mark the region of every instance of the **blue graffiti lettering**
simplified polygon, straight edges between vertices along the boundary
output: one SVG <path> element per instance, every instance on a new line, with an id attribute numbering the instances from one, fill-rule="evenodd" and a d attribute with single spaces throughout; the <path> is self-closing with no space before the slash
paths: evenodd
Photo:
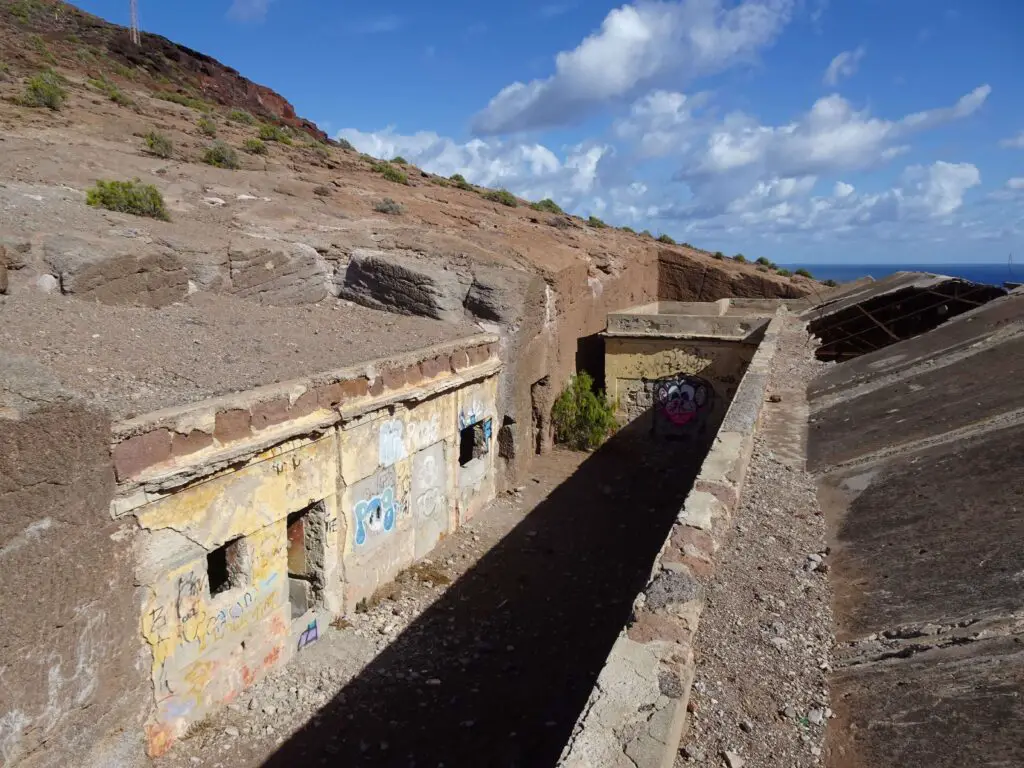
<path id="1" fill-rule="evenodd" d="M 376 534 L 393 530 L 396 518 L 396 507 L 393 488 L 385 488 L 380 494 L 369 499 L 359 501 L 355 507 L 355 545 L 362 545 L 366 543 L 368 534 Z"/>

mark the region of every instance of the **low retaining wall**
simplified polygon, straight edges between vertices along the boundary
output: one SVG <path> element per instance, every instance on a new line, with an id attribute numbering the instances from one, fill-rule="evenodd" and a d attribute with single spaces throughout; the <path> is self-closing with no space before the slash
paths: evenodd
<path id="1" fill-rule="evenodd" d="M 741 495 L 783 317 L 781 313 L 772 319 L 728 410 L 699 475 L 669 535 L 654 562 L 647 588 L 636 598 L 630 623 L 621 631 L 558 763 L 563 768 L 671 768 L 686 727 L 686 712 L 695 670 L 693 641 L 704 605 L 703 583 L 712 572 L 714 555 L 723 543 Z"/>

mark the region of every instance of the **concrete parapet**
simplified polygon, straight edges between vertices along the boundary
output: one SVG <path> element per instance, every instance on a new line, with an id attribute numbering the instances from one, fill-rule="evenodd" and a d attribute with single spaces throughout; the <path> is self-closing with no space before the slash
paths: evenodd
<path id="1" fill-rule="evenodd" d="M 770 323 L 730 406 L 699 475 L 653 565 L 651 577 L 643 592 L 636 598 L 629 624 L 621 631 L 558 763 L 563 768 L 671 768 L 686 728 L 686 712 L 695 671 L 692 643 L 704 605 L 703 582 L 713 573 L 715 553 L 722 545 L 741 495 L 767 385 L 767 378 L 784 318 L 778 313 Z"/>

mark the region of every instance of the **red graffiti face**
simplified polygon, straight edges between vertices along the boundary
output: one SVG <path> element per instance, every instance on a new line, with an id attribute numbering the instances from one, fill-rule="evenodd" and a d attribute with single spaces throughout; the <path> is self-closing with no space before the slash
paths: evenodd
<path id="1" fill-rule="evenodd" d="M 681 376 L 661 383 L 656 390 L 656 403 L 670 422 L 676 426 L 683 426 L 689 423 L 707 405 L 708 395 L 707 387 L 699 380 L 693 380 Z"/>

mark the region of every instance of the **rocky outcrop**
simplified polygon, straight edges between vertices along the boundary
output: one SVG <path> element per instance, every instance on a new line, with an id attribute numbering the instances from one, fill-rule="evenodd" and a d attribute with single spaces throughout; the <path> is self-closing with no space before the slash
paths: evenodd
<path id="1" fill-rule="evenodd" d="M 59 235 L 48 238 L 43 245 L 45 263 L 59 280 L 61 292 L 111 305 L 138 305 L 156 308 L 168 305 L 185 297 L 188 289 L 188 274 L 174 253 L 153 246 L 135 245 L 132 252 L 124 252 L 125 245 L 119 242 Z"/>
<path id="2" fill-rule="evenodd" d="M 227 290 L 234 295 L 272 305 L 291 305 L 316 303 L 332 295 L 333 268 L 313 247 L 301 243 L 267 242 L 256 245 L 252 242 L 229 248 L 228 259 L 230 274 L 230 286 Z"/>
<path id="3" fill-rule="evenodd" d="M 759 298 L 800 298 L 808 293 L 807 288 L 786 280 L 781 280 L 773 273 L 753 274 L 708 264 L 706 260 L 699 260 L 675 249 L 661 249 L 659 253 L 659 299 L 667 301 L 710 301 L 730 297 Z M 806 281 L 807 286 L 813 285 L 813 281 Z"/>

